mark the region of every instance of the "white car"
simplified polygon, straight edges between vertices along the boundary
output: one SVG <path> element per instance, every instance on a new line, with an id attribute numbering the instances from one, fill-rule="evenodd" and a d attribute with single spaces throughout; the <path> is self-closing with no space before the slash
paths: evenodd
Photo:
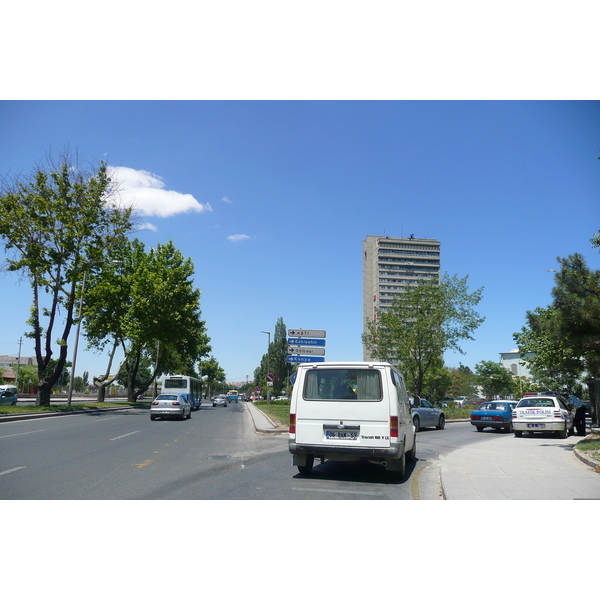
<path id="1" fill-rule="evenodd" d="M 553 432 L 558 434 L 560 438 L 565 438 L 574 433 L 574 414 L 567 407 L 559 397 L 548 395 L 539 395 L 537 396 L 526 396 L 519 401 L 512 413 L 512 420 L 515 437 L 521 437 L 523 432 L 534 433 L 542 433 Z"/>
<path id="2" fill-rule="evenodd" d="M 191 405 L 185 394 L 161 394 L 153 400 L 150 409 L 150 417 L 152 421 L 159 417 L 174 417 L 182 420 L 186 418 L 191 418 Z"/>

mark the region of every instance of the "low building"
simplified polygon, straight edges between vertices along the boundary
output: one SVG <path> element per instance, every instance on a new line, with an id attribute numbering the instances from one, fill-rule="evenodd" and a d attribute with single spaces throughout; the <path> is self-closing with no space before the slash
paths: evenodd
<path id="1" fill-rule="evenodd" d="M 503 367 L 510 371 L 513 375 L 520 377 L 532 378 L 531 373 L 526 362 L 524 362 L 518 349 L 515 349 L 508 352 L 500 353 L 500 361 Z M 529 357 L 533 356 L 533 353 L 527 353 L 525 357 Z"/>

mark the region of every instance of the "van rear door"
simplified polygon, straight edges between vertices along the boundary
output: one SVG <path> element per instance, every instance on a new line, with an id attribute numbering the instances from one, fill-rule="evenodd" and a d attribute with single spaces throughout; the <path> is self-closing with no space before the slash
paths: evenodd
<path id="1" fill-rule="evenodd" d="M 376 368 L 337 365 L 333 367 L 315 368 L 307 369 L 300 383 L 302 388 L 297 395 L 295 442 L 300 445 L 312 445 L 349 446 L 372 448 L 390 448 L 390 417 L 389 394 L 384 392 L 391 383 L 385 375 L 385 370 Z"/>

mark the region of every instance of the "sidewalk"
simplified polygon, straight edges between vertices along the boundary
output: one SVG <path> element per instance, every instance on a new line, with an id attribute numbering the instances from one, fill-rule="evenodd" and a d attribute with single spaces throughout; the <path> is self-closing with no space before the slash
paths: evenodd
<path id="1" fill-rule="evenodd" d="M 245 405 L 248 406 L 249 411 L 254 422 L 255 428 L 258 433 L 267 434 L 287 434 L 289 430 L 287 426 L 282 428 L 273 421 L 263 411 L 258 408 L 251 402 L 246 402 Z"/>
<path id="2" fill-rule="evenodd" d="M 528 435 L 516 439 L 512 434 L 490 434 L 495 437 L 452 452 L 441 459 L 441 481 L 444 498 L 450 500 L 498 500 L 511 499 L 515 500 L 530 499 L 538 500 L 555 499 L 600 499 L 600 473 L 594 470 L 599 463 L 574 450 L 574 446 L 584 438 L 577 436 L 561 439 L 550 436 Z"/>

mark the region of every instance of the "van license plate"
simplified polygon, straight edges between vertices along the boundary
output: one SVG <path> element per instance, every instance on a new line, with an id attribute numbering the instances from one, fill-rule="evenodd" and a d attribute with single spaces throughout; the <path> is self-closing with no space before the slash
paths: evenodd
<path id="1" fill-rule="evenodd" d="M 349 439 L 353 440 L 358 439 L 359 433 L 359 429 L 358 428 L 354 429 L 334 429 L 336 430 L 327 429 L 324 431 L 326 439 Z"/>

